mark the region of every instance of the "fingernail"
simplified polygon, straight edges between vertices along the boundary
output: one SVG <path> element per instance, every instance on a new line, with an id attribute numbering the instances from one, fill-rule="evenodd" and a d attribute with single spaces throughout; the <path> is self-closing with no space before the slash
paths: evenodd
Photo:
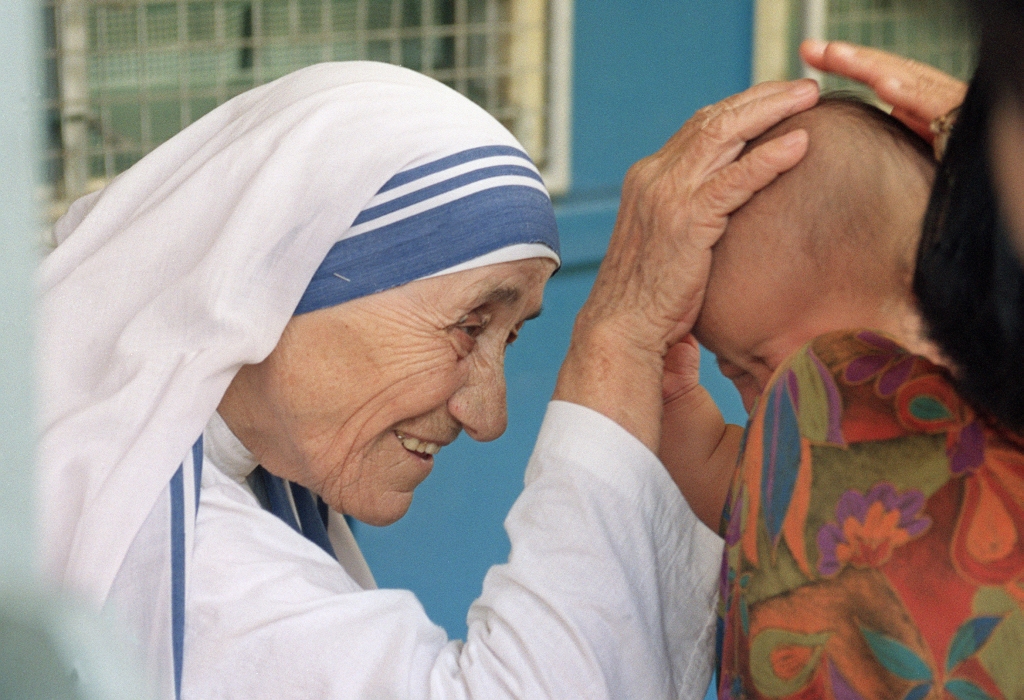
<path id="1" fill-rule="evenodd" d="M 804 45 L 810 50 L 815 53 L 823 53 L 828 46 L 828 42 L 824 41 L 825 40 L 811 38 L 804 41 Z"/>

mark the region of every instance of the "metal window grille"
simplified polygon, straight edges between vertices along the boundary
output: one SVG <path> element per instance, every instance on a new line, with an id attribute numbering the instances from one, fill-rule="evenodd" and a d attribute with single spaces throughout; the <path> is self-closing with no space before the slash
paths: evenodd
<path id="1" fill-rule="evenodd" d="M 826 38 L 844 40 L 880 48 L 927 63 L 961 78 L 968 78 L 974 67 L 975 40 L 972 22 L 964 3 L 947 0 L 935 0 L 926 3 L 919 0 L 831 0 L 827 3 Z M 825 82 L 827 87 L 840 87 L 840 80 L 830 79 Z"/>
<path id="2" fill-rule="evenodd" d="M 321 61 L 364 59 L 400 64 L 435 77 L 483 106 L 520 139 L 556 189 L 564 188 L 568 167 L 568 73 L 571 0 L 43 0 L 46 37 L 46 149 L 44 175 L 57 214 L 72 198 L 102 185 L 175 133 L 233 96 L 299 68 Z"/>
<path id="3" fill-rule="evenodd" d="M 758 24 L 755 43 L 755 80 L 793 78 L 805 73 L 820 77 L 803 67 L 796 52 L 800 40 L 805 37 L 841 40 L 876 47 L 929 64 L 963 79 L 969 78 L 975 64 L 976 37 L 973 24 L 963 3 L 956 0 L 786 0 L 757 0 Z M 825 89 L 848 89 L 863 91 L 860 85 L 832 76 L 822 76 Z"/>

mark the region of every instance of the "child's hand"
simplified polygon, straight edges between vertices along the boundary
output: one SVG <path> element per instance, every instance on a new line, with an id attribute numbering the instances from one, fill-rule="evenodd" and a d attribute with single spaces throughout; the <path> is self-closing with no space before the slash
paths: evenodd
<path id="1" fill-rule="evenodd" d="M 670 348 L 665 356 L 662 393 L 663 399 L 663 415 L 658 455 L 696 515 L 711 529 L 717 531 L 736 460 L 742 431 L 738 426 L 726 425 L 720 411 L 708 392 L 699 382 L 700 347 L 692 335 L 688 335 Z"/>
<path id="2" fill-rule="evenodd" d="M 688 334 L 678 343 L 670 347 L 665 357 L 662 394 L 664 406 L 672 403 L 699 386 L 700 347 L 692 334 Z"/>

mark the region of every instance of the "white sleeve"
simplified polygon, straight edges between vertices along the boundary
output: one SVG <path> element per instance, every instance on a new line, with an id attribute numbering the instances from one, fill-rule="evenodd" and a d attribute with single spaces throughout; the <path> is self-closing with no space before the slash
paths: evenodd
<path id="1" fill-rule="evenodd" d="M 526 487 L 505 521 L 512 545 L 509 563 L 493 567 L 469 613 L 467 642 L 450 641 L 409 591 L 360 589 L 332 559 L 267 512 L 253 512 L 221 483 L 204 483 L 188 590 L 183 698 L 487 699 L 520 698 L 702 698 L 710 678 L 721 540 L 697 520 L 653 453 L 611 420 L 587 408 L 552 401 L 527 472 Z"/>

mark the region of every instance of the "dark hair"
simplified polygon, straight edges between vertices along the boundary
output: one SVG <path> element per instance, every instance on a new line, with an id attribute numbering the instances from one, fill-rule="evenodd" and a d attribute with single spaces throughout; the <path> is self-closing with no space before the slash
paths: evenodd
<path id="1" fill-rule="evenodd" d="M 988 138 L 990 113 L 1005 88 L 1005 76 L 998 65 L 982 57 L 962 107 L 938 172 L 926 215 L 914 280 L 914 290 L 931 336 L 954 364 L 959 388 L 963 396 L 1006 427 L 1018 432 L 1024 429 L 1024 273 L 1000 218 L 988 166 Z"/>
<path id="2" fill-rule="evenodd" d="M 972 0 L 971 4 L 980 29 L 979 63 L 985 65 L 985 70 L 998 94 L 1007 96 L 1015 94 L 1018 100 L 1024 105 L 1024 0 Z"/>

